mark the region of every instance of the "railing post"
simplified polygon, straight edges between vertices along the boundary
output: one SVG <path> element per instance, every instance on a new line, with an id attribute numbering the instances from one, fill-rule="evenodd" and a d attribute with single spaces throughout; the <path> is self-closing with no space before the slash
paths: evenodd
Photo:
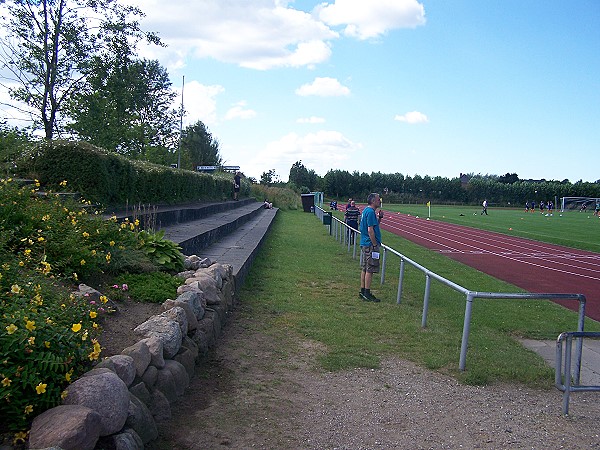
<path id="1" fill-rule="evenodd" d="M 582 357 L 583 337 L 578 337 L 577 342 L 576 355 L 575 382 L 578 386 L 580 384 L 580 380 L 581 362 Z M 578 327 L 578 331 L 583 332 L 584 330 L 586 299 L 585 295 L 579 295 L 579 306 Z"/>
<path id="2" fill-rule="evenodd" d="M 468 341 L 470 330 L 470 324 L 472 312 L 472 305 L 474 297 L 473 293 L 469 292 L 466 298 L 466 302 L 464 322 L 460 356 L 459 367 L 459 371 L 464 371 L 466 367 L 466 358 L 468 345 Z"/>
<path id="3" fill-rule="evenodd" d="M 386 254 L 387 256 L 386 248 L 382 246 L 381 248 L 383 249 L 383 255 L 381 267 L 381 279 L 380 284 L 383 285 L 385 281 L 386 261 Z"/>
<path id="4" fill-rule="evenodd" d="M 401 303 L 402 292 L 403 288 L 403 282 L 405 267 L 405 262 L 403 258 L 401 258 L 399 276 L 397 295 L 397 304 Z"/>
<path id="5" fill-rule="evenodd" d="M 425 290 L 423 307 L 422 324 L 421 323 L 422 329 L 426 327 L 428 311 L 429 304 L 430 290 L 431 279 L 429 274 L 426 274 L 426 279 Z"/>
<path id="6" fill-rule="evenodd" d="M 356 242 L 358 238 L 358 234 L 356 234 L 354 238 L 353 259 L 357 259 L 356 258 L 357 242 Z"/>
<path id="7" fill-rule="evenodd" d="M 565 352 L 565 372 L 564 379 L 565 377 L 564 386 L 565 390 L 563 396 L 563 414 L 568 415 L 569 404 L 571 388 L 572 381 L 571 380 L 571 358 L 572 336 L 568 333 L 566 341 L 567 342 Z M 579 384 L 578 382 L 575 384 Z"/>

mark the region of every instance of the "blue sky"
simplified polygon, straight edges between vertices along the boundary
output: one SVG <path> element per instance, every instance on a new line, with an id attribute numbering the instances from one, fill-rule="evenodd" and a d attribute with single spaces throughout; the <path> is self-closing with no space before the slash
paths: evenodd
<path id="1" fill-rule="evenodd" d="M 145 29 L 158 32 L 168 48 L 141 48 L 141 56 L 158 59 L 168 70 L 175 89 L 180 90 L 185 75 L 184 103 L 187 113 L 184 124 L 202 120 L 220 143 L 225 164 L 240 165 L 245 174 L 256 178 L 273 168 L 284 182 L 293 163 L 299 160 L 322 176 L 330 169 L 456 177 L 461 173 L 501 174 L 516 172 L 520 178 L 597 181 L 600 177 L 600 1 L 592 0 L 467 1 L 463 0 L 337 0 L 324 1 L 244 0 L 132 0 L 148 15 L 142 22 Z"/>

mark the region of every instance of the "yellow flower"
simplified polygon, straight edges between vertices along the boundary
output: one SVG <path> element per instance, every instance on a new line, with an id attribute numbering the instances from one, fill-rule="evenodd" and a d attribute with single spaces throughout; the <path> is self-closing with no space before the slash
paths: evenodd
<path id="1" fill-rule="evenodd" d="M 14 324 L 10 324 L 10 325 L 6 327 L 7 333 L 10 335 L 14 333 L 18 328 Z"/>
<path id="2" fill-rule="evenodd" d="M 20 262 L 18 263 L 20 267 L 24 267 L 25 265 L 26 264 L 22 261 L 18 261 Z"/>
<path id="3" fill-rule="evenodd" d="M 27 405 L 24 410 L 24 412 L 26 415 L 31 413 L 32 411 L 33 413 L 33 406 L 31 405 Z"/>
<path id="4" fill-rule="evenodd" d="M 67 180 L 64 180 L 59 183 L 59 184 L 61 187 L 65 187 L 67 184 Z"/>
<path id="5" fill-rule="evenodd" d="M 46 239 L 45 238 L 41 236 L 37 238 L 38 242 L 42 242 Z"/>
<path id="6" fill-rule="evenodd" d="M 53 320 L 49 317 L 47 317 L 45 321 L 47 322 L 45 323 L 50 325 L 53 324 Z"/>
<path id="7" fill-rule="evenodd" d="M 73 371 L 73 369 L 70 370 L 65 374 L 65 378 L 67 382 L 70 382 L 71 380 L 72 375 Z"/>
<path id="8" fill-rule="evenodd" d="M 73 273 L 73 279 L 76 281 L 78 281 L 78 277 L 77 273 Z"/>
<path id="9" fill-rule="evenodd" d="M 135 219 L 134 223 L 136 227 L 139 226 L 140 223 L 138 219 Z"/>
<path id="10" fill-rule="evenodd" d="M 2 381 L 1 384 L 5 387 L 10 386 L 11 382 L 12 382 L 9 378 L 5 377 Z"/>
<path id="11" fill-rule="evenodd" d="M 36 321 L 32 321 L 28 320 L 26 322 L 26 328 L 30 331 L 34 331 L 36 329 L 35 322 Z"/>
<path id="12" fill-rule="evenodd" d="M 31 345 L 35 345 L 35 337 L 33 336 L 28 338 L 28 344 Z"/>
<path id="13" fill-rule="evenodd" d="M 80 331 L 82 327 L 81 323 L 75 323 L 77 324 L 73 324 L 71 330 L 74 332 L 78 332 Z"/>
<path id="14" fill-rule="evenodd" d="M 101 295 L 100 297 L 100 301 L 104 304 L 108 302 L 108 298 L 104 295 Z"/>
<path id="15" fill-rule="evenodd" d="M 97 251 L 96 250 L 92 250 L 91 253 L 94 257 L 97 253 Z"/>
<path id="16" fill-rule="evenodd" d="M 130 224 L 130 229 L 131 231 L 135 230 L 135 227 L 133 223 Z"/>
<path id="17" fill-rule="evenodd" d="M 99 353 L 101 352 L 101 348 L 100 343 L 96 340 L 98 339 L 94 339 L 92 340 L 93 344 L 93 347 L 95 352 Z"/>
<path id="18" fill-rule="evenodd" d="M 26 249 L 24 252 L 25 256 L 28 256 L 26 257 L 30 256 L 31 252 L 31 249 Z"/>
<path id="19" fill-rule="evenodd" d="M 65 389 L 61 394 L 61 399 L 63 400 L 67 397 L 68 393 L 67 389 L 66 391 Z"/>
<path id="20" fill-rule="evenodd" d="M 109 244 L 111 247 L 115 245 L 115 241 L 113 240 L 112 239 L 109 243 Z"/>
<path id="21" fill-rule="evenodd" d="M 16 445 L 20 443 L 24 443 L 27 438 L 28 433 L 24 431 L 23 431 L 15 433 L 13 441 L 13 444 Z"/>
<path id="22" fill-rule="evenodd" d="M 95 311 L 90 311 L 89 314 L 90 318 L 94 319 L 95 318 L 97 317 L 97 312 Z"/>
<path id="23" fill-rule="evenodd" d="M 83 340 L 81 341 L 86 341 L 88 337 L 88 331 L 85 331 L 82 335 L 81 339 Z"/>
<path id="24" fill-rule="evenodd" d="M 86 264 L 86 262 L 83 258 L 80 262 L 81 267 L 82 266 Z"/>
<path id="25" fill-rule="evenodd" d="M 85 238 L 89 237 L 89 233 L 87 232 L 83 232 L 83 237 Z"/>
<path id="26" fill-rule="evenodd" d="M 107 263 L 110 263 L 111 257 L 110 251 L 108 254 L 107 252 L 106 258 L 105 256 Z"/>
<path id="27" fill-rule="evenodd" d="M 44 344 L 44 345 L 46 348 L 50 348 L 51 344 L 49 341 L 45 341 Z"/>
<path id="28" fill-rule="evenodd" d="M 36 391 L 38 395 L 45 393 L 46 391 L 47 384 L 43 383 L 40 382 L 36 387 Z"/>
<path id="29" fill-rule="evenodd" d="M 20 293 L 22 289 L 16 284 L 15 284 L 11 286 L 11 293 L 15 294 L 19 294 Z"/>
<path id="30" fill-rule="evenodd" d="M 42 221 L 46 221 L 50 220 L 50 215 L 47 214 L 42 217 Z"/>
<path id="31" fill-rule="evenodd" d="M 94 329 L 98 329 L 99 326 L 98 325 L 96 322 L 93 322 L 92 326 Z"/>

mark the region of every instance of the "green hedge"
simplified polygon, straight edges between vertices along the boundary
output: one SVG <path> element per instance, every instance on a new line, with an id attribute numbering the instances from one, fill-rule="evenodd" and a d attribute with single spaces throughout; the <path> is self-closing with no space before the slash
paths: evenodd
<path id="1" fill-rule="evenodd" d="M 122 206 L 126 204 L 151 203 L 166 203 L 174 204 L 195 201 L 219 201 L 231 198 L 232 193 L 233 175 L 224 173 L 216 174 L 205 174 L 153 164 L 142 161 L 135 161 L 84 142 L 56 141 L 50 143 L 44 142 L 33 147 L 17 161 L 17 175 L 39 180 L 41 184 L 56 187 L 65 179 L 68 183 L 68 190 L 81 193 L 85 199 L 104 206 Z M 250 185 L 246 182 L 242 182 L 241 195 L 247 197 L 250 193 Z"/>

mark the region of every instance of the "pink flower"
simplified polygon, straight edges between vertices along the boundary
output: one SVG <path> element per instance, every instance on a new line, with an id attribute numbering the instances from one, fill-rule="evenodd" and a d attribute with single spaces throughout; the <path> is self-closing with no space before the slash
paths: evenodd
<path id="1" fill-rule="evenodd" d="M 112 286 L 112 288 L 117 289 L 119 289 L 119 286 L 116 284 Z"/>
<path id="2" fill-rule="evenodd" d="M 90 304 L 94 305 L 97 303 L 93 300 L 89 302 L 91 303 Z"/>
<path id="3" fill-rule="evenodd" d="M 127 284 L 123 284 L 122 286 L 122 290 L 125 291 L 129 290 L 128 289 L 128 285 Z"/>

